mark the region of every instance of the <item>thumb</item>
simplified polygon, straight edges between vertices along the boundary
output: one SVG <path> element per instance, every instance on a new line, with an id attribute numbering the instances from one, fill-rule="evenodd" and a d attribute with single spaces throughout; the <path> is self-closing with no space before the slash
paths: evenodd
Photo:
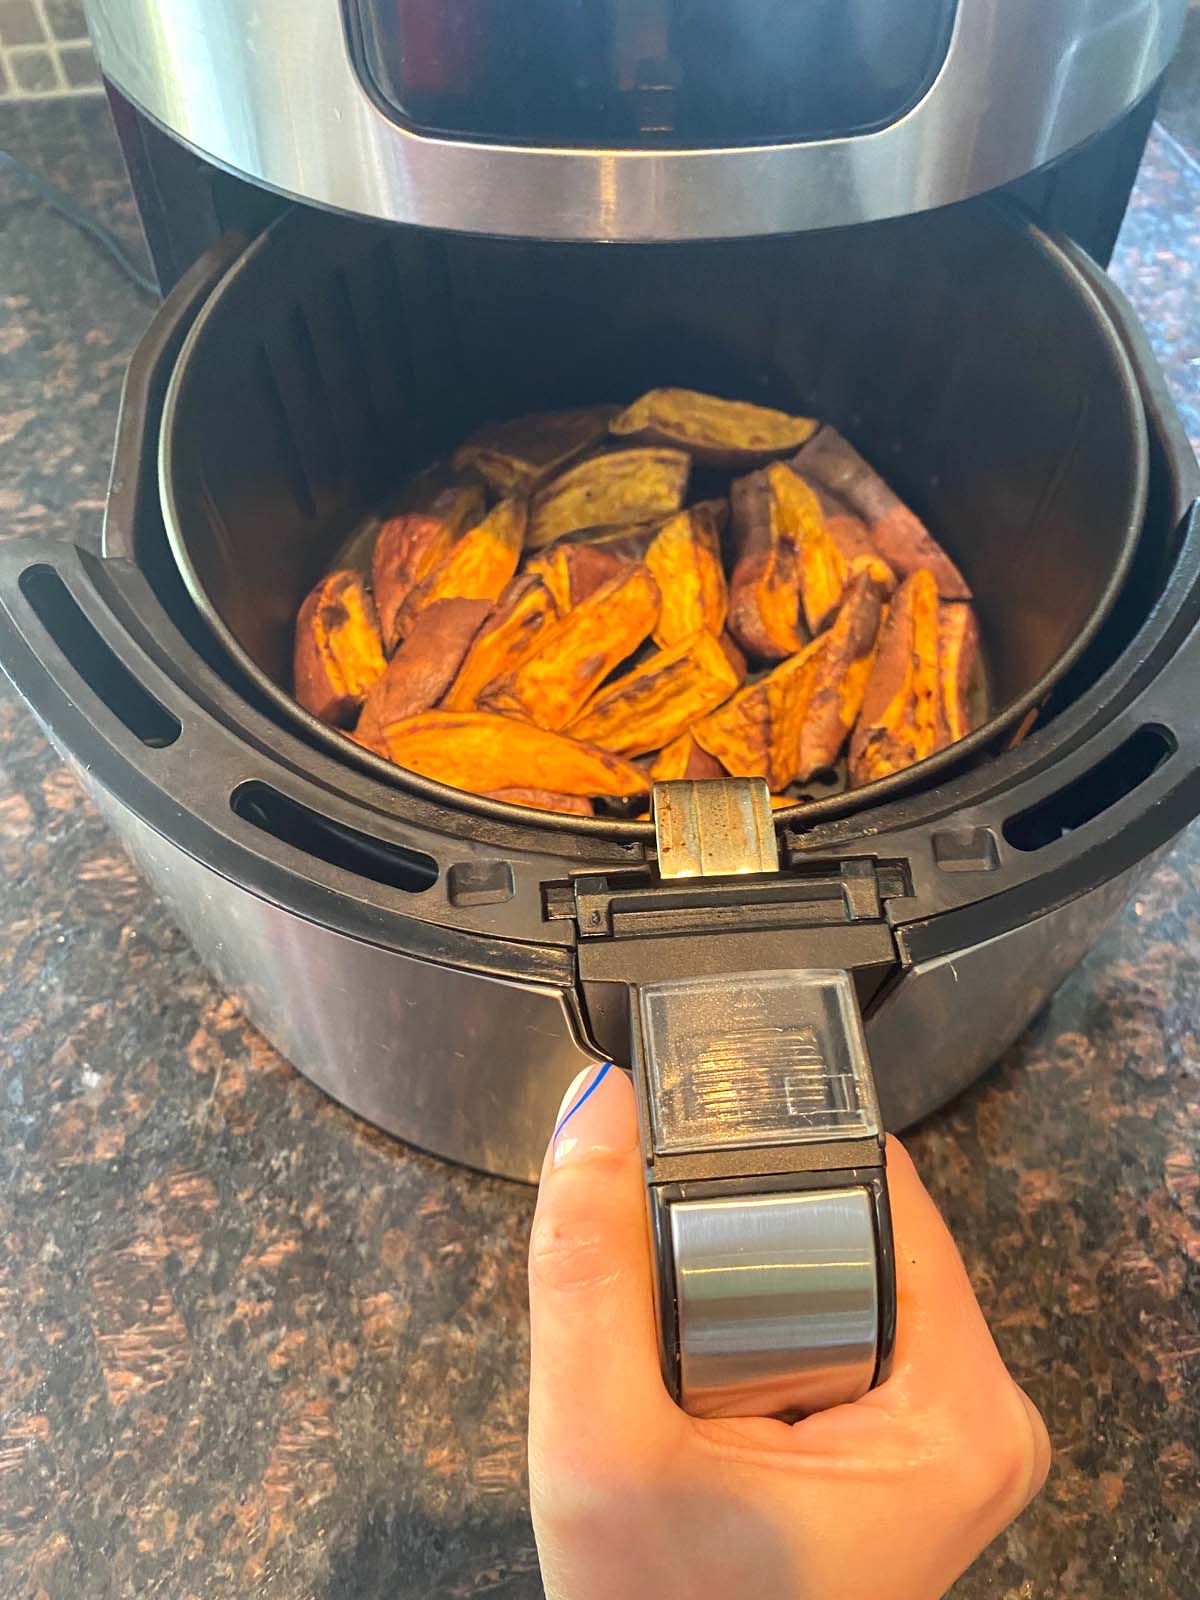
<path id="1" fill-rule="evenodd" d="M 633 1086 L 624 1071 L 606 1063 L 579 1075 L 564 1098 L 543 1167 L 529 1254 L 531 1338 L 530 1423 L 530 1474 L 571 1472 L 576 1463 L 593 1475 L 607 1463 L 619 1468 L 656 1441 L 655 1417 L 668 1429 L 681 1419 L 662 1382 L 653 1306 L 653 1278 Z"/>

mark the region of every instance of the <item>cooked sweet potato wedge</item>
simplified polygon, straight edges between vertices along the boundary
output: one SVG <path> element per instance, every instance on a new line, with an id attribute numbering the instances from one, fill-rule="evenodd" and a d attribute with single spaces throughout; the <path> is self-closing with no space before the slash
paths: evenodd
<path id="1" fill-rule="evenodd" d="M 455 533 L 460 533 L 482 520 L 488 506 L 484 486 L 474 478 L 455 472 L 449 464 L 443 462 L 434 464 L 410 477 L 388 502 L 388 515 L 416 513 L 436 516 L 447 522 Z"/>
<path id="2" fill-rule="evenodd" d="M 423 609 L 439 600 L 455 598 L 496 601 L 515 574 L 523 543 L 527 512 L 523 502 L 511 499 L 499 502 L 479 524 L 461 536 L 447 555 L 409 595 L 397 618 L 397 633 L 403 639 Z"/>
<path id="3" fill-rule="evenodd" d="M 424 503 L 435 484 L 431 478 L 427 489 L 421 491 L 422 504 L 404 505 L 403 510 L 426 511 L 444 521 L 457 536 L 480 523 L 486 514 L 487 500 L 480 484 L 469 481 L 450 481 L 440 488 Z M 404 498 L 410 498 L 417 486 L 412 485 Z"/>
<path id="4" fill-rule="evenodd" d="M 652 780 L 658 782 L 687 779 L 696 780 L 725 777 L 726 773 L 720 762 L 701 747 L 689 731 L 678 736 L 663 747 L 657 754 L 648 769 Z"/>
<path id="5" fill-rule="evenodd" d="M 881 778 L 927 758 L 948 743 L 939 674 L 939 608 L 936 579 L 927 569 L 918 569 L 899 587 L 882 628 L 878 648 L 850 746 L 850 775 L 856 784 Z"/>
<path id="6" fill-rule="evenodd" d="M 727 587 L 721 562 L 718 531 L 715 519 L 707 509 L 699 506 L 679 514 L 665 523 L 646 552 L 645 562 L 661 591 L 662 605 L 654 636 L 658 645 L 664 650 L 703 629 L 717 636 L 725 625 L 728 601 Z"/>
<path id="7" fill-rule="evenodd" d="M 455 535 L 481 520 L 487 508 L 482 486 L 476 482 L 464 482 L 446 466 L 438 465 L 424 470 L 408 481 L 398 493 L 391 497 L 383 516 L 366 519 L 345 541 L 330 564 L 331 569 L 351 568 L 367 576 L 372 573 L 375 548 L 383 528 L 390 522 L 404 515 L 419 514 L 444 521 Z"/>
<path id="8" fill-rule="evenodd" d="M 691 460 L 683 451 L 645 448 L 617 451 L 580 462 L 540 490 L 532 500 L 526 543 L 530 549 L 539 549 L 559 537 L 577 530 L 648 519 L 679 510 L 686 492 Z"/>
<path id="9" fill-rule="evenodd" d="M 766 468 L 735 481 L 732 487 L 732 521 L 737 557 L 729 587 L 728 627 L 739 644 L 752 655 L 769 660 L 778 660 L 796 653 L 806 642 L 799 628 L 800 592 L 799 558 L 795 543 L 785 532 L 780 523 Z"/>
<path id="10" fill-rule="evenodd" d="M 844 502 L 815 479 L 805 479 L 816 496 L 828 533 L 848 565 L 855 559 L 878 556 L 866 524 Z"/>
<path id="11" fill-rule="evenodd" d="M 828 626 L 840 604 L 847 576 L 847 562 L 826 525 L 818 497 L 810 485 L 784 463 L 773 463 L 767 470 L 777 520 L 784 537 L 789 538 L 798 549 L 800 594 L 804 617 L 809 631 L 814 637 Z"/>
<path id="12" fill-rule="evenodd" d="M 720 637 L 720 643 L 738 680 L 739 685 L 744 683 L 748 675 L 748 667 L 745 655 L 729 632 L 725 632 Z"/>
<path id="13" fill-rule="evenodd" d="M 729 775 L 737 777 L 767 777 L 770 770 L 770 716 L 767 690 L 764 679 L 744 688 L 707 717 L 692 726 L 691 733 L 699 747 L 713 757 Z"/>
<path id="14" fill-rule="evenodd" d="M 791 465 L 841 499 L 866 525 L 877 552 L 903 580 L 922 568 L 931 571 L 942 599 L 970 600 L 971 590 L 951 559 L 914 514 L 837 430 L 826 425 L 803 447 Z"/>
<path id="15" fill-rule="evenodd" d="M 488 793 L 527 786 L 529 778 L 535 774 L 552 792 L 584 796 L 631 797 L 648 793 L 650 785 L 645 772 L 621 758 L 537 726 L 482 712 L 458 713 L 435 709 L 384 726 L 380 742 L 391 760 L 424 776 L 461 789 Z"/>
<path id="16" fill-rule="evenodd" d="M 558 609 L 546 586 L 538 576 L 526 572 L 511 581 L 475 638 L 443 702 L 446 709 L 458 711 L 474 710 L 480 696 L 489 686 L 521 665 L 532 655 L 542 634 L 558 617 Z"/>
<path id="17" fill-rule="evenodd" d="M 751 653 L 770 660 L 788 656 L 802 648 L 807 633 L 815 635 L 827 626 L 839 605 L 848 572 L 848 562 L 826 526 L 818 496 L 807 482 L 786 464 L 776 461 L 733 485 L 734 530 L 739 554 L 730 587 L 730 626 L 736 637 Z"/>
<path id="18" fill-rule="evenodd" d="M 378 744 L 384 724 L 435 707 L 453 682 L 476 635 L 493 607 L 487 600 L 449 599 L 436 601 L 422 611 L 401 646 L 366 697 L 356 729 L 359 738 L 373 747 Z"/>
<path id="19" fill-rule="evenodd" d="M 828 636 L 821 636 L 792 658 L 773 670 L 763 681 L 766 685 L 769 711 L 769 756 L 767 777 L 772 791 L 783 790 L 798 777 L 802 736 L 812 698 L 828 646 Z"/>
<path id="20" fill-rule="evenodd" d="M 570 736 L 626 756 L 640 755 L 662 747 L 734 693 L 739 681 L 718 639 L 702 630 L 668 649 L 657 652 L 625 675 L 599 690 L 567 727 Z"/>
<path id="21" fill-rule="evenodd" d="M 489 709 L 526 718 L 543 729 L 562 729 L 573 720 L 605 677 L 650 635 L 657 621 L 660 603 L 659 589 L 643 564 L 622 572 L 548 629 L 540 639 L 535 656 L 491 689 L 482 701 Z"/>
<path id="22" fill-rule="evenodd" d="M 718 467 L 744 469 L 797 449 L 817 430 L 816 421 L 743 401 L 732 401 L 688 389 L 660 388 L 649 391 L 611 421 L 610 430 L 614 436 L 643 443 L 671 446 L 686 450 L 697 463 Z"/>
<path id="23" fill-rule="evenodd" d="M 767 778 L 774 790 L 782 789 L 794 779 L 798 758 L 800 733 L 825 641 L 819 638 L 755 683 L 744 688 L 708 716 L 693 724 L 692 733 L 697 743 L 734 776 Z"/>
<path id="24" fill-rule="evenodd" d="M 796 778 L 802 783 L 815 772 L 833 766 L 858 717 L 873 663 L 882 614 L 888 590 L 886 581 L 880 581 L 876 566 L 889 576 L 887 566 L 868 556 L 850 579 L 838 614 L 826 637 L 826 643 L 800 733 Z"/>
<path id="25" fill-rule="evenodd" d="M 538 788 L 511 788 L 486 792 L 486 797 L 515 805 L 553 812 L 561 812 L 584 816 L 593 816 L 595 809 L 592 799 L 584 796 L 565 794 Z"/>
<path id="26" fill-rule="evenodd" d="M 398 618 L 410 594 L 449 554 L 458 535 L 446 521 L 434 515 L 411 513 L 391 518 L 383 524 L 375 544 L 372 562 L 372 587 L 382 635 L 388 654 L 395 650 L 399 638 Z"/>
<path id="27" fill-rule="evenodd" d="M 527 415 L 502 422 L 486 424 L 466 439 L 453 456 L 455 470 L 476 472 L 497 495 L 527 497 L 589 449 L 605 438 L 609 423 L 618 408 L 604 405 Z"/>
<path id="28" fill-rule="evenodd" d="M 294 640 L 294 694 L 298 702 L 321 720 L 339 726 L 349 723 L 386 667 L 375 608 L 359 573 L 345 569 L 329 574 L 316 585 L 304 601 L 297 616 Z"/>
<path id="29" fill-rule="evenodd" d="M 524 570 L 540 577 L 554 598 L 559 611 L 564 614 L 581 603 L 630 564 L 628 559 L 601 544 L 573 543 L 558 541 L 529 562 Z"/>
<path id="30" fill-rule="evenodd" d="M 939 666 L 942 706 L 948 742 L 955 742 L 972 731 L 969 704 L 969 688 L 979 649 L 978 625 L 973 610 L 968 603 L 942 603 L 939 609 Z"/>
<path id="31" fill-rule="evenodd" d="M 391 654 L 399 641 L 398 618 L 411 593 L 448 555 L 463 532 L 483 521 L 486 509 L 483 493 L 478 485 L 455 483 L 438 485 L 442 475 L 432 471 L 419 477 L 429 479 L 426 492 L 416 483 L 401 498 L 415 503 L 383 523 L 374 546 L 371 563 L 372 587 L 387 654 Z"/>

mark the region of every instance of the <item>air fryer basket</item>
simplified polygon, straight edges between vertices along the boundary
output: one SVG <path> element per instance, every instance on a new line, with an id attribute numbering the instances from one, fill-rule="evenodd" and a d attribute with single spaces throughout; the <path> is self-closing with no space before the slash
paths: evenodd
<path id="1" fill-rule="evenodd" d="M 1064 250 L 1009 207 L 982 201 L 931 216 L 795 238 L 683 247 L 583 247 L 439 236 L 296 210 L 259 238 L 225 278 L 193 326 L 171 381 L 160 439 L 160 495 L 172 548 L 200 614 L 283 717 L 347 760 L 459 804 L 497 808 L 390 767 L 306 714 L 289 695 L 292 624 L 298 604 L 353 529 L 403 478 L 445 451 L 481 420 L 603 400 L 627 400 L 654 384 L 679 384 L 813 413 L 840 426 L 928 522 L 973 584 L 991 678 L 992 719 L 969 738 L 917 767 L 854 792 L 853 805 L 869 805 L 999 745 L 1073 665 L 1104 620 L 1131 561 L 1146 510 L 1147 447 L 1144 417 L 1129 360 L 1099 300 Z M 645 832 L 645 826 L 562 819 L 562 826 Z"/>

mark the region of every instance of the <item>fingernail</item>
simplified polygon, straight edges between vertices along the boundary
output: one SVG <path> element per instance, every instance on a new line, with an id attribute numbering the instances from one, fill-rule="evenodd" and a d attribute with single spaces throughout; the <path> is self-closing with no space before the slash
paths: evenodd
<path id="1" fill-rule="evenodd" d="M 552 1160 L 555 1167 L 587 1157 L 602 1150 L 621 1150 L 629 1148 L 631 1143 L 630 1108 L 626 1097 L 620 1093 L 619 1072 L 610 1062 L 586 1069 L 575 1078 L 561 1103 L 552 1138 Z"/>

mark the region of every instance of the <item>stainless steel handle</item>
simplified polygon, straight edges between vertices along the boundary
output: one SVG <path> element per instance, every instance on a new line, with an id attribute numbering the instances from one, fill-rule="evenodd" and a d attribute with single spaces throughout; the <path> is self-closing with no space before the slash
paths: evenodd
<path id="1" fill-rule="evenodd" d="M 879 1343 L 879 1273 L 871 1197 L 864 1187 L 846 1187 L 821 1191 L 750 1195 L 677 1202 L 669 1210 L 676 1306 L 680 1396 L 685 1409 L 700 1415 L 808 1413 L 860 1398 L 874 1383 Z"/>
<path id="2" fill-rule="evenodd" d="M 894 1330 L 895 1286 L 882 1131 L 852 977 L 844 971 L 804 969 L 669 979 L 638 987 L 633 1008 L 633 1065 L 639 1099 L 650 1223 L 656 1258 L 657 1309 L 664 1376 L 683 1408 L 699 1415 L 799 1415 L 855 1400 L 887 1373 Z M 759 779 L 660 786 L 654 792 L 663 876 L 725 875 L 778 869 L 766 787 Z"/>

